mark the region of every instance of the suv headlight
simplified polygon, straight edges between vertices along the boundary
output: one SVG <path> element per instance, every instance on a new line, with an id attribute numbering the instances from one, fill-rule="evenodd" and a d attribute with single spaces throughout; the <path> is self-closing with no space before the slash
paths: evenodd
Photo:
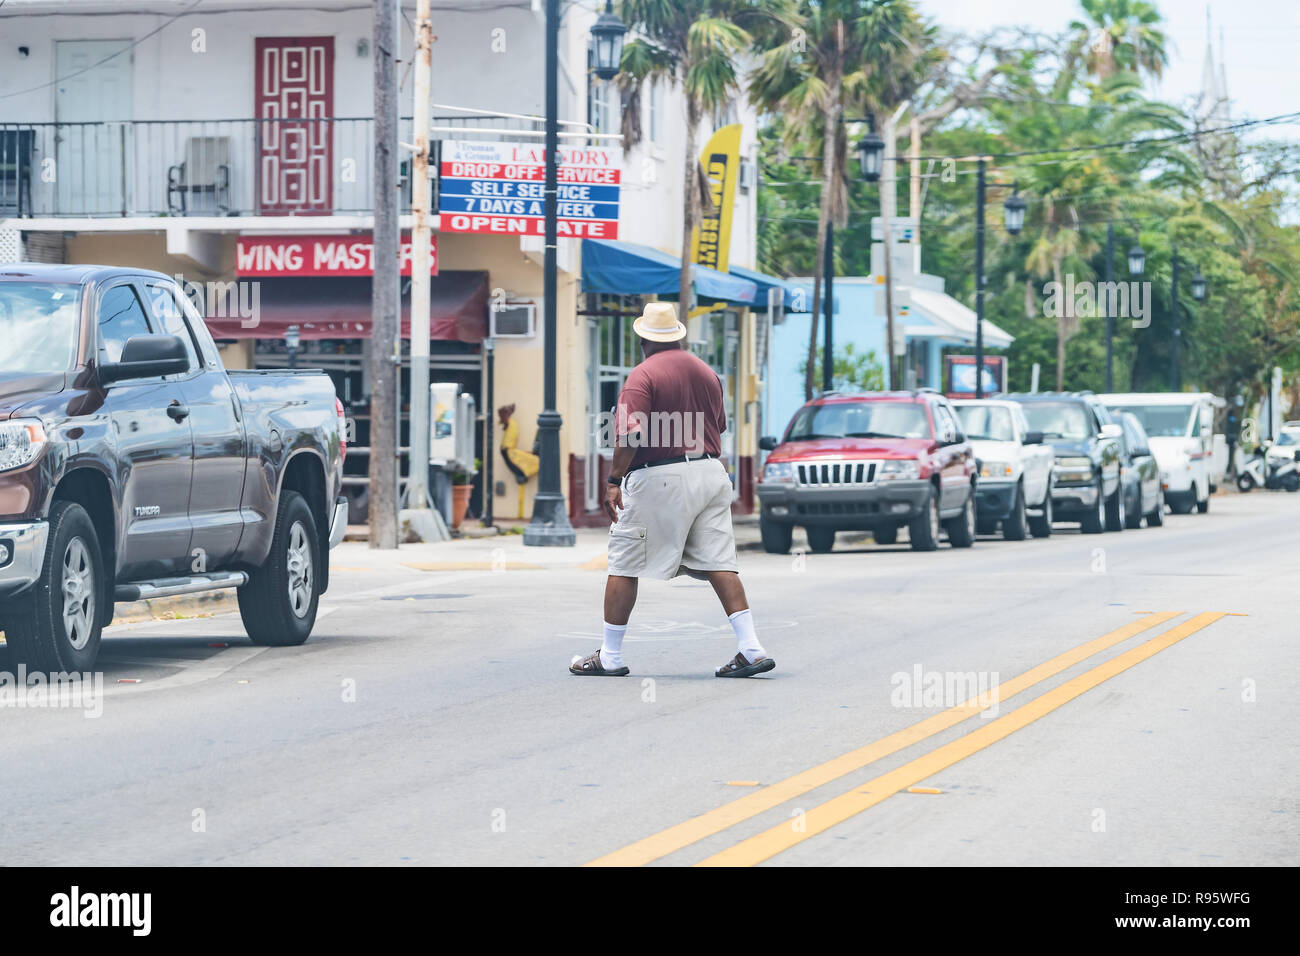
<path id="1" fill-rule="evenodd" d="M 992 461 L 983 461 L 981 467 L 980 472 L 980 476 L 984 478 L 1008 478 L 1013 476 L 1015 472 L 1014 466 L 1010 462 Z"/>
<path id="2" fill-rule="evenodd" d="M 918 461 L 914 459 L 897 459 L 883 462 L 878 472 L 878 477 L 883 480 L 910 479 L 917 479 L 920 474 L 920 466 Z"/>
<path id="3" fill-rule="evenodd" d="M 35 419 L 16 419 L 0 423 L 0 472 L 24 466 L 34 460 L 40 453 L 47 441 L 42 423 Z"/>
<path id="4" fill-rule="evenodd" d="M 1093 466 L 1091 459 L 1084 457 L 1058 457 L 1055 463 L 1055 468 L 1058 478 L 1065 481 L 1087 481 L 1092 475 Z"/>
<path id="5" fill-rule="evenodd" d="M 794 477 L 793 466 L 787 462 L 771 462 L 766 464 L 763 475 L 763 482 L 786 483 L 793 482 Z"/>

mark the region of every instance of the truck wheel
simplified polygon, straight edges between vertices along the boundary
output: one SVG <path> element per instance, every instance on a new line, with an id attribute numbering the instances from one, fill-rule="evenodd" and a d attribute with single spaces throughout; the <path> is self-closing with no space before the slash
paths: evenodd
<path id="1" fill-rule="evenodd" d="M 317 566 L 320 554 L 316 523 L 304 498 L 293 490 L 282 494 L 270 551 L 263 566 L 252 572 L 248 583 L 238 590 L 240 613 L 247 633 L 254 644 L 266 646 L 296 646 L 306 641 L 313 628 L 319 600 L 319 574 Z"/>
<path id="2" fill-rule="evenodd" d="M 882 545 L 891 545 L 896 544 L 898 535 L 898 526 L 894 525 L 875 528 L 872 533 L 876 543 Z"/>
<path id="3" fill-rule="evenodd" d="M 1207 488 L 1207 493 L 1205 499 L 1196 501 L 1196 509 L 1198 513 L 1203 514 L 1208 513 L 1210 505 L 1209 492 Z M 1195 485 L 1193 483 L 1193 489 L 1195 489 Z"/>
<path id="4" fill-rule="evenodd" d="M 792 538 L 793 526 L 789 524 L 771 522 L 760 517 L 760 531 L 762 544 L 765 551 L 772 554 L 788 554 L 792 544 Z"/>
<path id="5" fill-rule="evenodd" d="M 811 550 L 815 553 L 827 553 L 833 549 L 836 533 L 834 528 L 815 526 L 813 527 L 805 527 L 805 531 Z"/>
<path id="6" fill-rule="evenodd" d="M 1163 486 L 1158 491 L 1157 503 L 1156 508 L 1146 516 L 1148 528 L 1162 526 L 1164 522 L 1164 516 L 1165 500 Z"/>
<path id="7" fill-rule="evenodd" d="M 1106 503 L 1105 512 L 1105 530 L 1109 532 L 1121 532 L 1127 525 L 1127 515 L 1126 498 L 1124 491 L 1121 473 L 1115 493 Z"/>
<path id="8" fill-rule="evenodd" d="M 968 496 L 959 515 L 946 521 L 945 526 L 950 545 L 955 548 L 970 548 L 974 543 L 976 538 L 975 517 L 975 509 L 972 491 Z"/>
<path id="9" fill-rule="evenodd" d="M 1002 529 L 1004 540 L 1013 541 L 1023 541 L 1027 536 L 1027 522 L 1026 507 L 1022 486 L 1017 486 L 1011 513 L 1002 523 Z"/>
<path id="10" fill-rule="evenodd" d="M 1052 496 L 1052 489 L 1049 483 L 1042 507 L 1042 511 L 1040 515 L 1029 518 L 1029 525 L 1032 535 L 1037 538 L 1049 537 L 1052 532 L 1053 513 Z"/>
<path id="11" fill-rule="evenodd" d="M 51 506 L 45 555 L 41 575 L 31 589 L 8 608 L 6 615 L 6 638 L 15 664 L 25 663 L 30 671 L 47 674 L 85 671 L 93 668 L 101 640 L 101 610 L 98 606 L 105 593 L 101 552 L 95 527 L 82 505 L 69 501 L 57 501 Z"/>
<path id="12" fill-rule="evenodd" d="M 909 522 L 908 526 L 911 549 L 918 551 L 933 551 L 937 549 L 940 535 L 940 523 L 938 511 L 938 498 L 932 485 L 928 490 L 920 514 Z"/>
<path id="13" fill-rule="evenodd" d="M 1087 534 L 1100 534 L 1105 530 L 1106 506 L 1106 501 L 1103 494 L 1103 486 L 1102 481 L 1098 479 L 1096 490 L 1096 506 L 1088 513 L 1084 515 L 1081 521 L 1081 532 Z"/>

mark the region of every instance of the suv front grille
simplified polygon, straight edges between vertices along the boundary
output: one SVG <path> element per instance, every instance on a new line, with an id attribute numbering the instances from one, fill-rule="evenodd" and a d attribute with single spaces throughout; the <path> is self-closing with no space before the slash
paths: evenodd
<path id="1" fill-rule="evenodd" d="M 822 488 L 835 489 L 865 487 L 873 484 L 878 463 L 874 461 L 860 461 L 797 463 L 795 471 L 795 486 L 803 488 Z"/>

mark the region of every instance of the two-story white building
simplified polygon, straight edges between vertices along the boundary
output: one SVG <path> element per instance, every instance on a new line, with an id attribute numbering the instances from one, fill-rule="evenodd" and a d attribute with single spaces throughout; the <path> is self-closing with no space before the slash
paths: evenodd
<path id="1" fill-rule="evenodd" d="M 367 250 L 373 224 L 372 4 L 358 0 L 138 0 L 11 0 L 0 8 L 0 262 L 31 260 L 135 265 L 183 277 L 192 292 L 202 292 L 208 320 L 230 366 L 274 367 L 290 361 L 327 368 L 358 427 L 357 445 L 368 444 L 368 350 L 393 346 L 370 341 L 371 281 Z M 581 238 L 561 240 L 557 341 L 562 441 L 572 519 L 595 520 L 602 467 L 591 423 L 640 357 L 629 327 L 646 297 L 675 297 L 681 239 L 683 108 L 679 89 L 656 84 L 640 96 L 642 140 L 621 155 L 617 235 L 585 257 Z M 478 397 L 481 409 L 515 403 L 525 445 L 531 441 L 542 397 L 541 237 L 455 231 L 442 209 L 432 290 L 434 380 L 457 382 Z M 433 134 L 443 151 L 464 140 L 541 146 L 544 102 L 543 9 L 533 0 L 433 0 Z M 752 273 L 756 251 L 755 115 L 742 98 L 696 133 L 700 145 L 721 125 L 741 124 L 740 157 L 745 167 L 735 199 L 728 275 L 699 269 L 698 299 L 722 306 L 695 324 L 697 348 L 724 377 L 732 421 L 727 449 L 742 509 L 751 506 L 757 411 L 757 368 L 769 284 Z M 617 147 L 622 116 L 618 90 L 592 72 L 590 31 L 604 0 L 581 0 L 564 6 L 559 63 L 563 146 Z M 401 140 L 411 141 L 414 0 L 399 4 Z M 495 514 L 513 517 L 518 497 L 494 447 Z M 364 496 L 365 451 L 349 463 L 358 496 Z M 487 338 L 493 341 L 495 394 L 485 394 Z M 284 336 L 293 326 L 303 345 L 291 355 Z"/>

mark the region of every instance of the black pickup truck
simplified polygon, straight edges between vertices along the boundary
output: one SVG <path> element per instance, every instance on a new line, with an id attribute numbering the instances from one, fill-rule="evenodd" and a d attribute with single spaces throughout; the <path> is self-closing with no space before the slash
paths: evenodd
<path id="1" fill-rule="evenodd" d="M 309 637 L 329 574 L 328 553 L 345 532 L 346 506 L 340 495 L 344 442 L 343 409 L 322 370 L 227 371 L 203 320 L 172 279 L 158 273 L 118 267 L 22 264 L 0 267 L 0 622 L 14 661 L 40 673 L 90 670 L 116 603 L 236 586 L 243 624 L 254 644 L 299 645 Z"/>

